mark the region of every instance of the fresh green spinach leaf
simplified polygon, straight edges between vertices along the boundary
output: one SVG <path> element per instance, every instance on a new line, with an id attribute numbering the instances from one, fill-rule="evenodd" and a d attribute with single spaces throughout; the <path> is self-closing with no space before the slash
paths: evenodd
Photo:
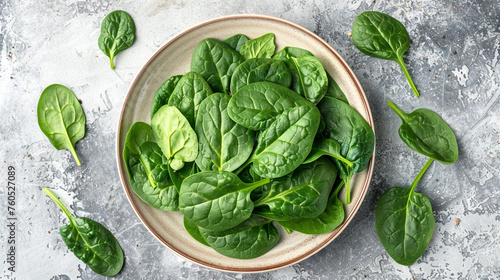
<path id="1" fill-rule="evenodd" d="M 131 47 L 134 42 L 136 29 L 135 24 L 131 16 L 127 12 L 118 10 L 112 12 L 105 17 L 101 25 L 101 33 L 98 40 L 98 45 L 105 55 L 110 58 L 111 69 L 115 69 L 114 64 L 114 57 L 122 51 Z"/>
<path id="2" fill-rule="evenodd" d="M 345 95 L 336 82 L 331 76 L 327 71 L 328 83 L 328 87 L 325 96 L 327 96 L 338 99 L 345 102 L 345 103 L 349 104 L 347 97 Z"/>
<path id="3" fill-rule="evenodd" d="M 292 82 L 291 89 L 295 91 L 313 103 L 318 103 L 326 93 L 328 86 L 328 78 L 325 70 L 319 59 L 310 55 L 306 55 L 299 57 L 291 57 L 283 62 L 287 64 L 292 76 Z"/>
<path id="4" fill-rule="evenodd" d="M 327 205 L 329 195 L 331 191 L 337 175 L 337 169 L 333 163 L 326 158 L 321 158 L 316 161 L 309 164 L 299 166 L 290 175 L 272 180 L 271 183 L 262 187 L 263 194 L 255 203 L 254 213 L 267 218 L 282 221 L 301 218 L 314 218 L 321 214 L 325 209 Z"/>
<path id="5" fill-rule="evenodd" d="M 276 47 L 274 42 L 275 38 L 275 34 L 269 33 L 260 37 L 246 41 L 241 47 L 240 52 L 243 57 L 247 60 L 253 58 L 271 58 L 275 51 Z"/>
<path id="6" fill-rule="evenodd" d="M 60 233 L 63 240 L 70 250 L 81 260 L 86 264 L 95 272 L 104 276 L 113 276 L 119 273 L 123 266 L 124 260 L 123 251 L 118 242 L 111 232 L 101 224 L 93 220 L 84 217 L 78 218 L 73 216 L 57 197 L 47 188 L 42 189 L 51 199 L 53 199 L 69 219 L 69 225 L 65 225 L 60 228 Z"/>
<path id="7" fill-rule="evenodd" d="M 256 82 L 266 81 L 279 84 L 286 87 L 290 87 L 292 82 L 291 74 L 285 63 L 279 60 L 264 58 L 253 58 L 247 60 L 239 65 L 235 70 L 231 79 L 230 89 L 232 94 L 235 94 L 238 90 L 247 85 Z"/>
<path id="8" fill-rule="evenodd" d="M 173 170 L 178 170 L 183 167 L 185 162 L 190 162 L 195 160 L 198 154 L 198 140 L 195 132 L 192 128 L 188 121 L 180 111 L 176 107 L 168 105 L 163 105 L 152 118 L 152 125 L 153 133 L 157 143 L 166 157 L 170 165 Z"/>
<path id="9" fill-rule="evenodd" d="M 205 39 L 198 44 L 193 53 L 191 64 L 191 70 L 200 74 L 208 83 L 213 91 L 227 93 L 229 92 L 229 84 L 233 73 L 237 66 L 243 62 L 244 58 L 236 51 L 226 44 L 214 39 Z"/>
<path id="10" fill-rule="evenodd" d="M 253 203 L 250 198 L 250 194 L 252 190 L 262 185 L 269 183 L 270 179 L 264 179 L 258 182 L 248 184 L 241 181 L 236 174 L 225 171 L 207 171 L 195 174 L 185 179 L 182 184 L 180 195 L 180 210 L 183 215 L 199 227 L 213 231 L 223 231 L 236 226 L 250 217 L 254 207 Z"/>
<path id="11" fill-rule="evenodd" d="M 258 216 L 252 215 L 250 218 L 233 228 L 223 231 L 209 231 L 201 228 L 200 230 L 203 237 L 209 245 L 212 248 L 221 254 L 230 257 L 240 259 L 250 259 L 258 257 L 266 253 L 273 248 L 275 244 L 279 241 L 279 232 L 275 226 L 273 225 L 271 220 L 267 220 Z"/>
<path id="12" fill-rule="evenodd" d="M 196 240 L 202 244 L 208 246 L 210 246 L 205 240 L 202 235 L 198 226 L 193 222 L 185 217 L 184 217 L 183 221 L 186 231 Z"/>
<path id="13" fill-rule="evenodd" d="M 82 165 L 75 151 L 75 143 L 84 137 L 85 133 L 86 118 L 82 108 L 78 100 L 72 91 L 63 85 L 53 84 L 44 89 L 38 102 L 37 109 L 38 124 L 43 133 L 46 135 L 50 142 L 57 150 L 66 149 L 70 151 L 78 165 Z"/>
<path id="14" fill-rule="evenodd" d="M 393 102 L 389 101 L 388 106 L 402 119 L 402 124 L 399 129 L 399 134 L 401 138 L 411 149 L 424 155 L 435 159 L 445 164 L 450 164 L 455 162 L 458 157 L 458 147 L 455 135 L 451 129 L 438 114 L 430 110 L 422 108 L 416 110 L 408 114 L 397 107 Z"/>
<path id="15" fill-rule="evenodd" d="M 402 69 L 416 97 L 418 98 L 419 94 L 407 70 L 403 60 L 404 53 L 408 50 L 410 43 L 409 35 L 403 24 L 396 19 L 386 14 L 374 11 L 365 11 L 358 16 L 353 23 L 352 32 L 352 39 L 355 46 L 363 53 L 374 57 L 396 61 Z"/>
<path id="16" fill-rule="evenodd" d="M 248 37 L 242 34 L 237 34 L 225 39 L 223 42 L 230 46 L 233 49 L 239 52 L 241 47 L 245 42 L 249 40 Z"/>
<path id="17" fill-rule="evenodd" d="M 314 141 L 312 149 L 310 153 L 303 163 L 304 164 L 310 163 L 315 161 L 322 156 L 326 155 L 336 159 L 342 162 L 348 166 L 353 168 L 353 163 L 346 159 L 341 155 L 341 146 L 339 142 L 333 139 L 327 138 L 317 139 Z"/>
<path id="18" fill-rule="evenodd" d="M 243 164 L 248 158 L 253 151 L 254 143 L 254 132 L 244 127 L 237 124 L 228 116 L 227 107 L 230 97 L 222 93 L 216 93 L 206 98 L 200 105 L 196 121 L 196 131 L 199 143 L 199 152 L 195 162 L 202 171 L 210 171 L 214 170 L 225 171 L 233 171 Z"/>
<path id="19" fill-rule="evenodd" d="M 182 75 L 175 75 L 177 76 L 173 76 L 168 79 L 160 86 L 156 92 L 154 97 L 150 114 L 150 118 L 152 119 L 154 115 L 163 105 L 167 105 L 170 97 L 180 79 L 182 78 Z"/>
<path id="20" fill-rule="evenodd" d="M 211 88 L 202 76 L 195 72 L 188 72 L 179 80 L 168 101 L 168 105 L 176 107 L 186 118 L 191 126 L 194 127 L 198 107 L 205 98 L 212 94 Z"/>
<path id="21" fill-rule="evenodd" d="M 289 58 L 293 57 L 297 58 L 306 55 L 313 56 L 313 55 L 310 51 L 303 49 L 300 48 L 287 46 L 288 47 L 285 47 L 280 51 L 276 53 L 273 57 L 274 59 L 285 60 L 289 59 Z"/>
<path id="22" fill-rule="evenodd" d="M 376 206 L 375 215 L 375 222 L 377 233 L 382 244 L 387 252 L 397 263 L 408 266 L 414 263 L 423 253 L 429 244 L 434 228 L 434 218 L 431 205 L 429 199 L 423 194 L 415 192 L 415 188 L 418 182 L 432 162 L 431 157 L 409 188 L 405 189 L 398 187 L 389 188 L 379 199 Z"/>

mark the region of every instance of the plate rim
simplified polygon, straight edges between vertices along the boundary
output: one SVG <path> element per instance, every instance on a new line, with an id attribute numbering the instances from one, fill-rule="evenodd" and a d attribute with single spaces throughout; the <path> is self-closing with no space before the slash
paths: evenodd
<path id="1" fill-rule="evenodd" d="M 375 134 L 375 130 L 372 113 L 365 93 L 353 71 L 335 49 L 320 37 L 313 32 L 304 27 L 284 19 L 267 15 L 255 14 L 233 14 L 219 17 L 201 22 L 179 33 L 170 39 L 157 50 L 147 61 L 136 75 L 128 90 L 123 102 L 117 126 L 116 141 L 115 139 L 117 167 L 122 187 L 125 192 L 128 201 L 134 212 L 141 222 L 155 238 L 177 255 L 196 264 L 212 269 L 224 272 L 239 273 L 258 273 L 267 272 L 287 267 L 302 261 L 314 255 L 328 245 L 341 234 L 352 220 L 363 202 L 371 182 L 374 167 L 376 142 L 374 148 L 373 154 L 367 169 L 367 179 L 364 183 L 360 194 L 360 198 L 356 201 L 349 216 L 347 216 L 341 225 L 336 229 L 321 243 L 305 253 L 292 259 L 278 264 L 256 268 L 240 268 L 226 267 L 203 261 L 186 254 L 165 240 L 153 230 L 143 216 L 138 210 L 132 200 L 132 194 L 126 186 L 124 170 L 124 163 L 122 163 L 122 154 L 120 150 L 120 141 L 121 127 L 126 105 L 137 82 L 151 62 L 167 47 L 179 38 L 192 31 L 203 26 L 221 21 L 240 19 L 252 19 L 272 21 L 290 26 L 299 30 L 310 36 L 329 50 L 339 61 L 344 69 L 352 80 L 355 87 L 360 94 L 364 109 L 368 119 L 366 120 Z"/>

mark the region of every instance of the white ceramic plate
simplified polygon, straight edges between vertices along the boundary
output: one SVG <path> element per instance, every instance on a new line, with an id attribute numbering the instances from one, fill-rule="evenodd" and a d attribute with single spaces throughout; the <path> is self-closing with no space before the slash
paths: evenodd
<path id="1" fill-rule="evenodd" d="M 150 123 L 150 109 L 155 92 L 166 79 L 173 75 L 184 74 L 190 70 L 191 55 L 197 44 L 204 38 L 224 39 L 238 33 L 242 33 L 253 39 L 271 31 L 276 37 L 277 52 L 285 46 L 293 46 L 307 49 L 322 61 L 325 68 L 337 82 L 349 100 L 350 104 L 364 117 L 373 128 L 373 121 L 368 103 L 362 88 L 352 71 L 336 51 L 318 36 L 302 27 L 282 19 L 258 15 L 235 15 L 216 19 L 200 24 L 183 32 L 168 42 L 156 52 L 144 66 L 133 82 L 125 99 L 119 122 L 117 136 L 117 154 L 118 168 L 125 192 L 136 214 L 152 234 L 162 243 L 179 255 L 195 263 L 218 270 L 242 273 L 269 271 L 288 266 L 306 259 L 326 246 L 342 232 L 358 210 L 369 186 L 374 163 L 373 158 L 367 169 L 354 177 L 352 183 L 352 204 L 345 206 L 346 218 L 343 224 L 331 233 L 319 235 L 307 235 L 296 232 L 287 235 L 280 227 L 281 238 L 277 245 L 263 256 L 248 260 L 240 260 L 222 256 L 212 249 L 197 242 L 185 231 L 181 213 L 160 211 L 149 206 L 133 193 L 122 156 L 126 134 L 133 123 L 139 121 Z"/>

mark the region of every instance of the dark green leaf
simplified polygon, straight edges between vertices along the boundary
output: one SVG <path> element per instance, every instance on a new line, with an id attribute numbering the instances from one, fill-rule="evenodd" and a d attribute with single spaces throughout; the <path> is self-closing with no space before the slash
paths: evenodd
<path id="1" fill-rule="evenodd" d="M 113 59 L 120 52 L 130 47 L 134 43 L 136 27 L 132 17 L 124 11 L 117 10 L 112 12 L 105 17 L 101 25 L 101 33 L 98 40 L 98 45 L 105 55 L 110 58 L 111 69 L 115 69 Z"/>
<path id="2" fill-rule="evenodd" d="M 210 246 L 205 240 L 202 235 L 198 226 L 193 222 L 185 217 L 184 217 L 183 221 L 186 231 L 196 240 L 202 244 L 208 246 Z"/>
<path id="3" fill-rule="evenodd" d="M 241 47 L 240 52 L 243 57 L 247 60 L 253 58 L 271 58 L 275 51 L 276 47 L 274 41 L 276 35 L 269 33 L 258 38 L 252 39 L 245 42 Z"/>
<path id="4" fill-rule="evenodd" d="M 245 61 L 237 67 L 233 74 L 231 81 L 231 93 L 234 94 L 240 89 L 245 86 L 252 83 L 266 81 L 282 85 L 286 87 L 290 87 L 292 80 L 291 74 L 284 62 L 277 60 L 266 58 L 254 58 Z"/>
<path id="5" fill-rule="evenodd" d="M 325 96 L 327 96 L 338 99 L 347 103 L 348 104 L 349 104 L 348 100 L 343 92 L 335 81 L 327 71 L 328 83 L 328 87 Z"/>
<path id="6" fill-rule="evenodd" d="M 163 105 L 167 105 L 170 97 L 180 79 L 181 79 L 182 75 L 176 75 L 178 76 L 173 76 L 166 80 L 158 89 L 155 94 L 150 114 L 150 118 L 152 119 L 154 115 Z"/>
<path id="7" fill-rule="evenodd" d="M 314 141 L 312 149 L 308 157 L 304 160 L 303 164 L 311 163 L 311 162 L 315 161 L 322 156 L 326 155 L 336 159 L 351 167 L 353 166 L 353 163 L 344 158 L 341 154 L 341 147 L 339 142 L 333 139 L 327 138 L 317 139 Z"/>
<path id="8" fill-rule="evenodd" d="M 389 100 L 388 106 L 395 111 L 402 120 L 402 124 L 398 131 L 401 138 L 411 149 L 424 155 L 435 159 L 445 164 L 454 163 L 458 157 L 458 147 L 455 135 L 451 129 L 438 114 L 430 110 L 421 108 L 416 110 L 409 114 L 402 111 L 393 103 Z"/>
<path id="9" fill-rule="evenodd" d="M 64 86 L 58 84 L 54 84 L 47 87 L 42 93 L 38 102 L 37 111 L 38 123 L 41 130 L 46 135 L 50 142 L 57 150 L 66 149 L 70 151 L 78 165 L 82 165 L 75 151 L 75 143 L 84 137 L 85 133 L 86 118 L 82 108 L 78 100 L 71 90 Z"/>
<path id="10" fill-rule="evenodd" d="M 224 44 L 225 43 L 235 50 L 239 52 L 242 45 L 247 41 L 248 41 L 248 37 L 242 34 L 236 34 L 224 40 Z"/>
<path id="11" fill-rule="evenodd" d="M 287 46 L 273 56 L 274 59 L 285 60 L 289 59 L 289 58 L 293 57 L 297 58 L 306 55 L 313 56 L 313 55 L 310 51 L 303 49 L 295 47 L 291 47 Z"/>
<path id="12" fill-rule="evenodd" d="M 284 61 L 287 65 L 292 75 L 292 82 L 291 89 L 292 89 L 313 103 L 318 103 L 326 93 L 328 86 L 328 78 L 325 70 L 318 58 L 310 55 L 305 55 L 297 58 L 291 57 Z"/>

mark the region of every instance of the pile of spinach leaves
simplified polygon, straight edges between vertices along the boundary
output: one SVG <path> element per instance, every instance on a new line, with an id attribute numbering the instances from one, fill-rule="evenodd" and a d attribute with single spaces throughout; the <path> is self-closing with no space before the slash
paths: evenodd
<path id="1" fill-rule="evenodd" d="M 346 97 L 318 58 L 306 50 L 294 47 L 286 47 L 276 53 L 275 36 L 270 33 L 252 40 L 240 33 L 221 41 L 210 38 L 202 40 L 195 49 L 191 61 L 191 71 L 185 74 L 168 77 L 156 92 L 151 109 L 151 125 L 139 121 L 132 125 L 127 135 L 123 154 L 133 191 L 148 205 L 164 211 L 180 211 L 184 216 L 184 224 L 188 233 L 201 243 L 226 256 L 243 259 L 255 258 L 268 252 L 279 240 L 278 224 L 288 232 L 293 230 L 307 234 L 324 234 L 337 228 L 344 220 L 343 202 L 337 197 L 340 190 L 345 184 L 345 203 L 350 203 L 350 184 L 352 176 L 366 168 L 374 150 L 374 132 L 361 115 L 350 106 Z"/>

